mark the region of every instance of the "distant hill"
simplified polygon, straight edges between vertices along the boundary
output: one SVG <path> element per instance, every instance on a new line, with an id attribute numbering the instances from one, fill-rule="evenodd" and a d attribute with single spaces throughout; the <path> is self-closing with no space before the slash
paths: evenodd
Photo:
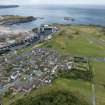
<path id="1" fill-rule="evenodd" d="M 0 8 L 12 8 L 19 7 L 19 5 L 0 5 Z"/>

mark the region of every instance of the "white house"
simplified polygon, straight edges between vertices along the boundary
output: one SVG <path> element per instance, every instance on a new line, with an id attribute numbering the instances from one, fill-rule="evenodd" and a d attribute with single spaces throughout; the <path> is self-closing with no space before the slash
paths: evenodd
<path id="1" fill-rule="evenodd" d="M 17 71 L 11 75 L 10 78 L 12 80 L 16 80 L 20 75 L 19 71 Z"/>

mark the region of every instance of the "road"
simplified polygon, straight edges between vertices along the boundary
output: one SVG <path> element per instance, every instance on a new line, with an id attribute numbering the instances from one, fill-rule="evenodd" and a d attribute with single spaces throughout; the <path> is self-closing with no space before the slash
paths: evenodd
<path id="1" fill-rule="evenodd" d="M 95 89 L 95 85 L 96 84 L 92 83 L 92 104 L 95 105 L 96 105 L 96 96 Z"/>
<path id="2" fill-rule="evenodd" d="M 90 63 L 90 68 L 92 71 L 93 76 L 91 85 L 92 93 L 92 105 L 96 105 L 96 95 L 95 82 L 95 77 L 94 79 L 95 75 L 95 70 L 93 66 L 92 67 Z"/>

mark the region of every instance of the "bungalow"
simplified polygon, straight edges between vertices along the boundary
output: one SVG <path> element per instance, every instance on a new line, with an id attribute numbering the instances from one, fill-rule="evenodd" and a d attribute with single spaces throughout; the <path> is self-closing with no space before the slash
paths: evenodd
<path id="1" fill-rule="evenodd" d="M 56 65 L 52 70 L 52 74 L 56 74 L 55 73 L 58 67 L 58 65 Z"/>
<path id="2" fill-rule="evenodd" d="M 34 88 L 35 88 L 39 87 L 41 83 L 40 80 L 35 80 L 37 79 L 33 80 L 29 83 L 25 84 L 18 83 L 14 84 L 15 85 L 9 88 L 13 90 L 13 92 L 17 92 L 15 93 L 20 92 L 22 92 L 20 91 L 25 92 L 29 92 Z"/>
<path id="3" fill-rule="evenodd" d="M 10 78 L 11 80 L 15 81 L 20 75 L 19 71 L 17 71 L 11 75 Z"/>
<path id="4" fill-rule="evenodd" d="M 7 43 L 12 44 L 13 44 L 17 41 L 13 40 L 7 40 Z"/>

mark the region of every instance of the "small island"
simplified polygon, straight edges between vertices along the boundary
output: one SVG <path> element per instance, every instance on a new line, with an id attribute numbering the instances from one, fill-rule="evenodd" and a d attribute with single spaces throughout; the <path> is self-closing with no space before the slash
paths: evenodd
<path id="1" fill-rule="evenodd" d="M 72 17 L 64 17 L 64 20 L 70 21 L 69 20 L 73 21 L 76 20 Z"/>
<path id="2" fill-rule="evenodd" d="M 36 18 L 32 16 L 25 16 L 11 15 L 2 15 L 4 16 L 0 16 L 0 25 L 10 25 L 22 23 L 30 22 L 37 19 L 38 18 Z"/>
<path id="3" fill-rule="evenodd" d="M 18 5 L 0 5 L 0 8 L 13 8 L 20 7 Z"/>

